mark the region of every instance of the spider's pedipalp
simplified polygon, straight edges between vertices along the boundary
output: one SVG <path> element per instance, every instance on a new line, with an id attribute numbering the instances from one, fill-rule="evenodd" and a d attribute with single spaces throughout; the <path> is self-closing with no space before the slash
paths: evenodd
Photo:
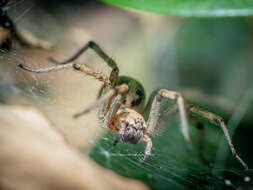
<path id="1" fill-rule="evenodd" d="M 113 144 L 114 146 L 117 145 L 118 142 L 123 139 L 124 132 L 126 128 L 126 123 L 125 123 L 122 121 L 120 121 L 120 126 L 119 124 L 120 128 L 117 135 L 116 136 L 115 140 Z"/>

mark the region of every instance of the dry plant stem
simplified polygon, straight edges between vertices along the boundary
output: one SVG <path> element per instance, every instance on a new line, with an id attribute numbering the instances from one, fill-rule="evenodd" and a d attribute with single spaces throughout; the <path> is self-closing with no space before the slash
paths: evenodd
<path id="1" fill-rule="evenodd" d="M 207 111 L 199 108 L 191 104 L 191 105 L 188 106 L 188 109 L 192 112 L 205 118 L 211 121 L 220 126 L 224 134 L 226 140 L 229 146 L 233 156 L 239 161 L 246 171 L 247 169 L 248 171 L 248 167 L 247 165 L 239 156 L 236 152 L 234 147 L 233 145 L 230 137 L 226 126 L 223 119 L 219 116 L 210 112 Z"/>

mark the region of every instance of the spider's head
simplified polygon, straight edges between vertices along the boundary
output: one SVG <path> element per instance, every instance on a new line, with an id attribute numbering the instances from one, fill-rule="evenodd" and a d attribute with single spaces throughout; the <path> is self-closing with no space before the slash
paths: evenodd
<path id="1" fill-rule="evenodd" d="M 142 137 L 144 133 L 144 130 L 142 129 L 140 129 L 132 127 L 127 127 L 129 128 L 126 128 L 122 137 L 122 141 L 124 142 L 128 142 L 132 144 L 137 144 Z"/>
<path id="2" fill-rule="evenodd" d="M 129 88 L 128 93 L 123 101 L 123 104 L 128 108 L 133 109 L 139 112 L 141 112 L 143 109 L 145 105 L 145 92 L 143 87 L 140 82 L 130 77 L 124 76 L 120 76 L 117 85 L 126 84 L 127 84 Z"/>
<path id="3" fill-rule="evenodd" d="M 136 128 L 132 126 L 128 126 L 125 130 L 123 134 L 123 135 L 118 134 L 116 137 L 115 142 L 114 140 L 114 145 L 116 145 L 119 141 L 126 142 L 133 144 L 137 144 L 143 136 L 144 134 L 144 128 Z"/>
<path id="4" fill-rule="evenodd" d="M 122 107 L 119 114 L 115 117 L 113 122 L 117 129 L 117 126 L 119 131 L 114 144 L 116 145 L 119 141 L 128 142 L 132 144 L 137 144 L 139 141 L 143 136 L 145 132 L 146 126 L 144 119 L 141 114 L 132 109 Z M 121 129 L 123 129 L 121 125 L 123 124 L 125 126 L 123 131 L 120 132 Z"/>

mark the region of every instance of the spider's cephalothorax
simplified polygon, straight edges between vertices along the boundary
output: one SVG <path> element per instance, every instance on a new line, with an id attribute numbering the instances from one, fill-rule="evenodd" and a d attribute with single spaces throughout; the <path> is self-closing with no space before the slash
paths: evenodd
<path id="1" fill-rule="evenodd" d="M 145 92 L 143 86 L 136 80 L 130 77 L 124 76 L 119 76 L 118 80 L 116 84 L 118 86 L 122 85 L 126 85 L 128 90 L 127 91 L 122 98 L 120 107 L 110 122 L 109 127 L 112 130 L 116 130 L 119 134 L 116 138 L 114 145 L 116 145 L 121 139 L 123 143 L 124 142 L 128 142 L 133 144 L 137 144 L 141 139 L 145 133 L 146 127 L 147 127 L 144 119 L 141 114 L 145 105 Z M 105 105 L 103 115 L 107 110 Z"/>
<path id="2" fill-rule="evenodd" d="M 50 60 L 56 64 L 51 67 L 34 69 L 24 65 L 20 64 L 18 66 L 23 69 L 28 71 L 37 73 L 54 71 L 66 68 L 71 68 L 85 73 L 105 83 L 100 91 L 98 100 L 84 111 L 74 115 L 75 118 L 87 113 L 95 107 L 98 106 L 98 118 L 102 121 L 102 125 L 117 133 L 116 139 L 114 142 L 114 146 L 120 141 L 127 142 L 135 144 L 142 140 L 147 143 L 144 156 L 141 162 L 145 162 L 151 153 L 152 143 L 150 136 L 155 133 L 159 127 L 161 122 L 170 114 L 176 111 L 179 112 L 181 124 L 181 131 L 185 141 L 189 144 L 191 143 L 188 131 L 187 119 L 185 109 L 188 109 L 189 112 L 203 117 L 208 119 L 221 127 L 227 142 L 233 155 L 242 165 L 246 169 L 248 169 L 247 165 L 237 154 L 231 140 L 225 124 L 222 118 L 212 113 L 192 105 L 185 106 L 183 98 L 181 94 L 177 92 L 164 89 L 160 89 L 154 92 L 150 97 L 146 106 L 145 105 L 145 93 L 141 84 L 133 78 L 124 76 L 118 76 L 119 70 L 117 65 L 114 60 L 109 57 L 95 42 L 90 41 L 74 55 L 64 62 L 59 62 L 53 59 Z M 89 48 L 93 49 L 107 64 L 112 70 L 110 76 L 108 77 L 91 69 L 84 64 L 79 64 L 73 63 L 77 58 Z M 175 101 L 176 103 L 160 114 L 160 106 L 162 98 Z M 144 115 L 149 117 L 147 121 L 144 120 Z M 204 133 L 200 131 L 200 135 Z M 202 126 L 199 130 L 203 129 Z"/>
<path id="3" fill-rule="evenodd" d="M 143 87 L 140 82 L 139 82 L 135 79 L 131 77 L 124 76 L 120 76 L 118 81 L 117 84 L 118 85 L 126 84 L 128 86 L 128 90 L 127 94 L 124 98 L 122 103 L 126 106 L 125 107 L 133 109 L 137 111 L 138 112 L 142 112 L 144 108 L 145 104 L 145 91 Z"/>
<path id="4" fill-rule="evenodd" d="M 121 140 L 124 142 L 128 142 L 133 144 L 137 144 L 141 139 L 145 133 L 146 128 L 146 124 L 141 114 L 132 109 L 127 108 L 123 105 L 118 111 L 117 113 L 111 122 L 110 121 L 109 127 L 112 131 L 113 130 L 117 131 L 120 135 L 117 135 L 114 145 L 115 145 Z M 122 131 L 123 132 L 119 133 L 121 129 Z"/>

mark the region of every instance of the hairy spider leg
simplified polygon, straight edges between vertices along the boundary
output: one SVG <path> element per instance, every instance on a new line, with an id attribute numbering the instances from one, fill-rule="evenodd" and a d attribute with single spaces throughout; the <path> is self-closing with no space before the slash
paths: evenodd
<path id="1" fill-rule="evenodd" d="M 68 63 L 70 64 L 60 65 L 55 65 L 50 67 L 38 68 L 32 68 L 28 66 L 22 64 L 18 64 L 18 68 L 19 67 L 27 71 L 37 73 L 43 73 L 48 72 L 57 71 L 70 68 L 74 68 L 74 69 L 85 73 L 88 75 L 92 76 L 97 79 L 103 82 L 105 85 L 110 86 L 111 84 L 107 76 L 104 75 L 100 73 L 94 71 L 88 67 L 82 64 L 78 64 Z"/>
<path id="2" fill-rule="evenodd" d="M 105 114 L 106 114 L 109 108 L 110 100 L 113 98 L 106 98 L 105 101 L 101 102 L 101 104 L 98 104 L 98 117 L 99 119 L 103 119 Z M 114 90 L 115 93 L 115 90 L 110 88 L 106 86 L 104 86 L 105 87 L 102 87 L 100 95 L 99 93 L 99 98 L 104 97 L 110 92 L 108 91 Z"/>
<path id="3" fill-rule="evenodd" d="M 148 159 L 151 154 L 152 145 L 152 141 L 150 137 L 146 134 L 142 137 L 142 140 L 147 143 L 145 150 L 145 154 L 144 157 L 139 161 L 142 163 L 143 163 Z"/>
<path id="4" fill-rule="evenodd" d="M 96 78 L 98 80 L 104 83 L 105 86 L 111 86 L 110 80 L 109 80 L 107 76 L 101 73 L 96 72 L 91 69 L 85 65 L 83 64 L 73 64 L 73 68 L 80 71 L 85 73 Z M 64 66 L 63 64 L 62 66 Z"/>
<path id="5" fill-rule="evenodd" d="M 111 69 L 112 69 L 109 78 L 111 88 L 112 87 L 113 87 L 117 84 L 118 80 L 119 69 L 115 61 L 111 58 L 101 49 L 99 45 L 92 41 L 89 41 L 88 43 L 84 45 L 81 49 L 77 51 L 77 53 L 72 56 L 68 59 L 62 62 L 59 62 L 57 61 L 53 58 L 49 58 L 50 61 L 58 65 L 65 65 L 74 61 L 79 58 L 82 54 L 90 48 L 96 52 L 107 64 Z M 98 117 L 101 118 L 103 117 L 104 113 L 108 112 L 110 102 L 109 98 L 108 100 L 101 103 L 98 110 Z M 103 90 L 102 88 L 101 96 L 105 94 L 109 91 L 110 88 L 108 88 L 108 81 L 105 82 L 105 80 L 99 80 L 105 83 Z M 99 79 L 100 76 L 96 78 Z M 82 67 L 85 68 L 85 66 Z"/>
<path id="6" fill-rule="evenodd" d="M 198 132 L 198 154 L 200 159 L 204 164 L 209 165 L 209 163 L 207 159 L 205 158 L 204 153 L 204 126 L 202 122 L 197 118 L 191 115 L 190 114 L 189 119 L 196 128 L 197 128 Z M 186 109 L 188 108 L 186 104 Z"/>
<path id="7" fill-rule="evenodd" d="M 81 49 L 77 51 L 77 53 L 72 56 L 68 59 L 62 62 L 59 62 L 57 61 L 53 58 L 49 58 L 50 61 L 56 64 L 63 65 L 70 63 L 74 61 L 78 58 L 86 51 L 90 48 L 94 50 L 107 64 L 110 68 L 112 68 L 109 79 L 111 83 L 111 84 L 113 88 L 116 84 L 118 80 L 119 69 L 115 61 L 111 58 L 101 49 L 99 45 L 92 41 L 90 41 L 84 45 Z"/>
<path id="8" fill-rule="evenodd" d="M 117 135 L 113 144 L 114 146 L 118 144 L 117 143 L 121 140 L 123 135 L 124 135 L 124 132 L 126 128 L 126 123 L 120 120 L 120 128 Z"/>
<path id="9" fill-rule="evenodd" d="M 14 25 L 14 36 L 17 41 L 23 46 L 39 48 L 49 50 L 53 48 L 53 46 L 50 42 L 43 40 L 40 39 L 34 36 L 34 35 L 27 31 L 26 30 L 17 28 Z"/>
<path id="10" fill-rule="evenodd" d="M 168 118 L 168 116 L 173 114 L 174 113 L 178 112 L 178 105 L 176 104 L 174 104 L 170 106 L 163 111 L 160 115 L 157 123 L 155 127 L 154 128 L 154 132 L 158 131 L 160 128 L 161 124 L 163 124 Z"/>
<path id="11" fill-rule="evenodd" d="M 205 110 L 201 109 L 196 106 L 192 104 L 186 104 L 186 109 L 195 114 L 196 114 L 213 122 L 221 127 L 226 140 L 229 146 L 233 156 L 238 160 L 243 167 L 247 170 L 248 168 L 247 164 L 238 156 L 233 145 L 228 132 L 225 124 L 223 120 L 220 116 L 216 115 Z M 199 119 L 195 116 L 191 116 L 190 119 L 192 121 L 199 131 L 199 140 L 198 138 L 199 144 L 199 148 L 198 146 L 199 152 L 199 156 L 201 160 L 205 163 L 208 163 L 204 156 L 203 152 L 204 148 L 204 126 Z M 178 110 L 177 109 L 176 105 L 171 105 L 173 106 L 168 107 L 160 116 L 157 124 L 155 130 L 158 130 L 161 124 L 167 119 L 168 115 L 169 115 L 176 112 Z"/>
<path id="12" fill-rule="evenodd" d="M 248 171 L 248 167 L 246 163 L 242 160 L 236 152 L 234 147 L 233 145 L 230 137 L 226 126 L 223 119 L 219 116 L 215 114 L 202 109 L 197 107 L 197 106 L 190 104 L 188 107 L 189 111 L 195 114 L 202 116 L 202 117 L 207 119 L 221 127 L 222 130 L 226 140 L 229 146 L 233 156 L 239 161 L 246 171 L 247 169 Z"/>
<path id="13" fill-rule="evenodd" d="M 88 107 L 84 110 L 74 115 L 74 119 L 75 118 L 81 117 L 80 116 L 88 113 L 96 107 L 99 106 L 105 102 L 112 98 L 116 95 L 116 90 L 114 89 L 112 89 L 110 90 L 102 96 L 95 102 Z M 99 119 L 100 119 L 104 118 L 104 114 L 103 116 L 99 117 Z"/>
<path id="14" fill-rule="evenodd" d="M 18 64 L 18 67 L 22 68 L 22 69 L 30 72 L 39 73 L 49 72 L 62 70 L 68 68 L 72 68 L 73 66 L 73 64 L 61 65 L 55 65 L 50 67 L 38 68 L 33 68 L 22 64 Z"/>
<path id="15" fill-rule="evenodd" d="M 102 91 L 101 95 L 103 95 L 109 91 L 111 89 L 108 86 L 114 87 L 118 81 L 118 77 L 119 69 L 115 61 L 108 56 L 95 42 L 91 41 L 88 42 L 88 43 L 75 54 L 71 57 L 65 61 L 61 62 L 59 62 L 52 58 L 49 58 L 50 61 L 56 64 L 56 65 L 51 67 L 34 69 L 30 67 L 20 64 L 18 66 L 23 69 L 28 71 L 37 73 L 55 71 L 61 70 L 67 68 L 73 67 L 75 69 L 83 72 L 96 78 L 104 83 L 104 87 Z M 96 72 L 95 72 L 84 64 L 77 64 L 71 63 L 81 56 L 88 48 L 92 49 L 106 62 L 108 66 L 112 68 L 112 70 L 110 74 L 109 79 L 104 75 L 100 73 Z M 107 112 L 109 108 L 110 100 L 109 100 L 102 102 L 99 108 L 98 114 L 99 118 L 103 117 L 102 113 Z"/>
<path id="16" fill-rule="evenodd" d="M 182 134 L 187 144 L 191 144 L 191 141 L 188 132 L 188 127 L 183 98 L 180 93 L 174 91 L 170 91 L 166 89 L 160 89 L 154 98 L 152 103 L 147 124 L 147 133 L 149 134 L 153 134 L 155 131 L 155 129 L 159 120 L 160 114 L 160 106 L 162 98 L 168 98 L 166 99 L 176 100 L 179 111 L 180 118 L 181 124 L 181 128 Z"/>
<path id="17" fill-rule="evenodd" d="M 122 99 L 123 95 L 121 94 L 117 94 L 112 103 L 110 106 L 110 108 L 106 114 L 103 120 L 103 127 L 107 127 L 112 119 L 113 119 L 120 107 L 122 102 Z"/>
<path id="18" fill-rule="evenodd" d="M 114 117 L 118 110 L 122 102 L 122 98 L 124 98 L 128 91 L 128 86 L 125 84 L 121 84 L 123 85 L 117 86 L 113 89 L 111 89 L 106 93 L 100 97 L 97 101 L 90 105 L 89 107 L 82 111 L 74 115 L 75 119 L 76 118 L 80 116 L 89 112 L 96 107 L 99 106 L 108 100 L 109 100 L 113 99 L 111 104 L 110 104 L 109 108 L 105 114 L 104 112 L 103 118 L 101 115 L 100 119 L 102 119 L 106 122 L 110 121 L 112 117 Z"/>
<path id="19" fill-rule="evenodd" d="M 122 103 L 122 101 L 126 94 L 128 90 L 128 86 L 124 84 L 116 87 L 117 93 L 117 94 L 113 100 L 110 106 L 110 108 L 107 112 L 103 119 L 103 127 L 108 128 L 109 128 L 110 123 L 117 113 Z M 126 123 L 125 122 L 120 120 L 120 128 L 117 135 L 115 140 L 113 144 L 115 145 L 119 142 L 123 135 L 126 127 Z"/>
<path id="20" fill-rule="evenodd" d="M 194 125 L 198 130 L 198 152 L 200 160 L 205 164 L 208 165 L 208 161 L 205 159 L 204 154 L 204 126 L 202 122 L 197 118 L 190 115 L 189 118 L 190 121 L 194 123 Z M 160 114 L 157 124 L 154 129 L 154 133 L 155 132 L 159 130 L 161 125 L 168 119 L 168 115 L 169 116 L 177 112 L 178 112 L 178 108 L 177 104 L 173 104 L 167 108 Z M 187 105 L 186 108 L 187 110 Z"/>

